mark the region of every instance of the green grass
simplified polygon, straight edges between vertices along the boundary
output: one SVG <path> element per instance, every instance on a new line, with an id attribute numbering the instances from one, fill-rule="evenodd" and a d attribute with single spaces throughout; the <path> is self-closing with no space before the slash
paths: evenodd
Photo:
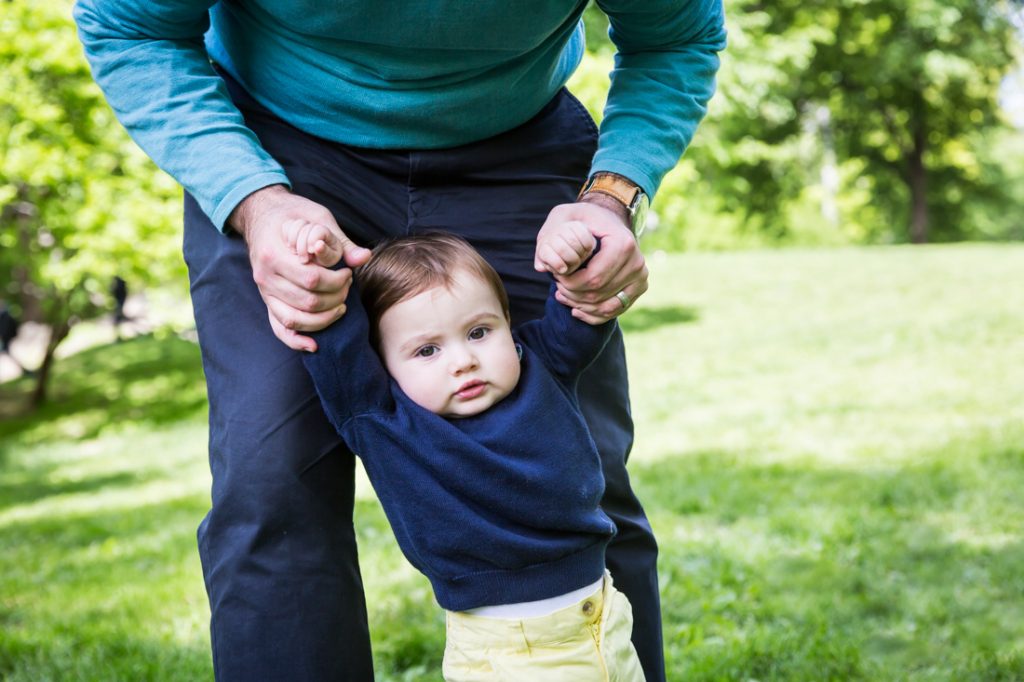
<path id="1" fill-rule="evenodd" d="M 630 470 L 662 545 L 660 565 L 670 680 L 1024 680 L 1024 311 L 1024 247 L 966 246 L 651 256 L 652 289 L 626 318 L 638 435 Z M 90 349 L 60 363 L 54 403 L 37 416 L 9 416 L 23 383 L 0 386 L 0 521 L 0 678 L 11 680 L 202 679 L 210 677 L 206 605 L 193 533 L 208 504 L 202 376 L 196 347 L 170 336 Z M 444 624 L 424 580 L 403 562 L 376 502 L 363 483 L 356 512 L 379 680 L 437 680 Z"/>

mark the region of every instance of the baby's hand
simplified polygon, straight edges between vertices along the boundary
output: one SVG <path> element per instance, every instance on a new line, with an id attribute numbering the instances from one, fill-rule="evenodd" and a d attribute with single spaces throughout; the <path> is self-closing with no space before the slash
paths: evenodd
<path id="1" fill-rule="evenodd" d="M 560 223 L 548 223 L 538 232 L 534 268 L 539 272 L 549 272 L 555 275 L 567 275 L 578 269 L 595 250 L 597 242 L 594 236 L 583 222 L 575 221 L 569 221 Z"/>
<path id="2" fill-rule="evenodd" d="M 338 236 L 326 226 L 298 219 L 285 222 L 282 226 L 283 233 L 286 241 L 303 263 L 313 262 L 324 267 L 333 267 L 343 256 L 343 242 Z"/>

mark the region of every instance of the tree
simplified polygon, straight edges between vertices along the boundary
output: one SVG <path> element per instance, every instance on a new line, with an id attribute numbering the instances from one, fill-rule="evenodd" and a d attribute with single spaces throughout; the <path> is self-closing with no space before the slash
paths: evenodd
<path id="1" fill-rule="evenodd" d="M 962 221 L 968 203 L 999 199 L 1000 189 L 977 152 L 984 134 L 999 127 L 998 86 L 1014 62 L 1015 39 L 1007 0 L 778 0 L 768 7 L 758 0 L 735 0 L 730 34 L 732 67 L 723 69 L 721 90 L 725 101 L 708 125 L 713 130 L 711 146 L 694 150 L 720 175 L 717 189 L 731 202 L 778 226 L 786 203 L 796 200 L 809 184 L 819 184 L 800 149 L 809 134 L 814 134 L 819 164 L 823 152 L 833 151 L 845 178 L 847 193 L 863 189 L 870 199 L 864 210 L 876 213 L 869 222 L 898 226 L 892 231 L 920 243 L 934 237 L 959 238 L 971 233 Z"/>
<path id="2" fill-rule="evenodd" d="M 179 277 L 182 269 L 175 226 L 180 208 L 180 191 L 171 179 L 156 169 L 120 128 L 90 76 L 70 18 L 70 2 L 47 3 L 5 3 L 0 32 L 0 148 L 0 296 L 14 302 L 26 319 L 44 322 L 51 332 L 31 403 L 35 406 L 44 400 L 55 351 L 75 323 L 107 311 L 110 283 L 117 274 L 140 285 Z"/>
<path id="3" fill-rule="evenodd" d="M 1006 3 L 971 0 L 915 0 L 911 2 L 869 3 L 842 2 L 837 8 L 836 40 L 818 45 L 812 69 L 821 75 L 815 84 L 804 91 L 807 97 L 826 103 L 836 120 L 837 143 L 845 156 L 862 158 L 881 188 L 886 180 L 898 182 L 908 195 L 909 233 L 911 242 L 928 242 L 932 224 L 930 208 L 942 211 L 947 216 L 960 213 L 960 202 L 941 189 L 955 184 L 960 195 L 982 191 L 977 182 L 978 160 L 970 140 L 974 131 L 998 124 L 998 86 L 1013 62 L 1012 48 L 1014 37 Z M 943 184 L 932 186 L 940 177 Z"/>

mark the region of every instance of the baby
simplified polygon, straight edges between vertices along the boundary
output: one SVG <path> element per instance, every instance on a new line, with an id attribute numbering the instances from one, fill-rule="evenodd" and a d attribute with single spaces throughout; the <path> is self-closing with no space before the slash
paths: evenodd
<path id="1" fill-rule="evenodd" d="M 579 375 L 601 351 L 616 323 L 591 326 L 549 295 L 544 317 L 511 329 L 507 295 L 497 273 L 467 242 L 453 235 L 433 233 L 384 242 L 356 275 L 343 319 L 316 335 L 319 351 L 303 357 L 330 421 L 363 463 L 405 556 L 430 580 L 438 603 L 449 613 L 443 669 L 445 680 L 644 680 L 631 640 L 632 616 L 628 600 L 614 588 L 604 562 L 604 551 L 616 528 L 599 506 L 604 487 L 600 459 L 578 407 L 575 389 Z M 538 244 L 538 268 L 565 274 L 579 267 L 597 246 L 583 225 L 572 224 L 541 235 Z M 283 227 L 291 245 L 302 258 L 330 268 L 340 260 L 340 246 L 330 231 L 316 224 L 292 221 Z"/>

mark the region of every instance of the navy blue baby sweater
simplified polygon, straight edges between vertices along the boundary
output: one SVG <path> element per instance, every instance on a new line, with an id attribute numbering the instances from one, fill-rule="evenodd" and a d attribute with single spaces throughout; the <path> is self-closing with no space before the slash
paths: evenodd
<path id="1" fill-rule="evenodd" d="M 546 599 L 599 581 L 605 569 L 604 551 L 616 527 L 598 506 L 605 486 L 599 456 L 577 405 L 576 386 L 579 375 L 602 350 L 616 323 L 592 326 L 572 318 L 569 309 L 549 296 L 544 317 L 519 326 L 512 335 L 522 347 L 521 380 L 510 395 L 483 413 L 465 419 L 445 419 L 412 402 L 387 373 L 368 341 L 368 323 L 355 286 L 351 289 L 344 318 L 315 335 L 320 351 L 303 356 L 329 419 L 352 450 L 361 457 L 400 546 L 409 561 L 429 578 L 439 605 L 455 612 L 485 606 Z"/>

